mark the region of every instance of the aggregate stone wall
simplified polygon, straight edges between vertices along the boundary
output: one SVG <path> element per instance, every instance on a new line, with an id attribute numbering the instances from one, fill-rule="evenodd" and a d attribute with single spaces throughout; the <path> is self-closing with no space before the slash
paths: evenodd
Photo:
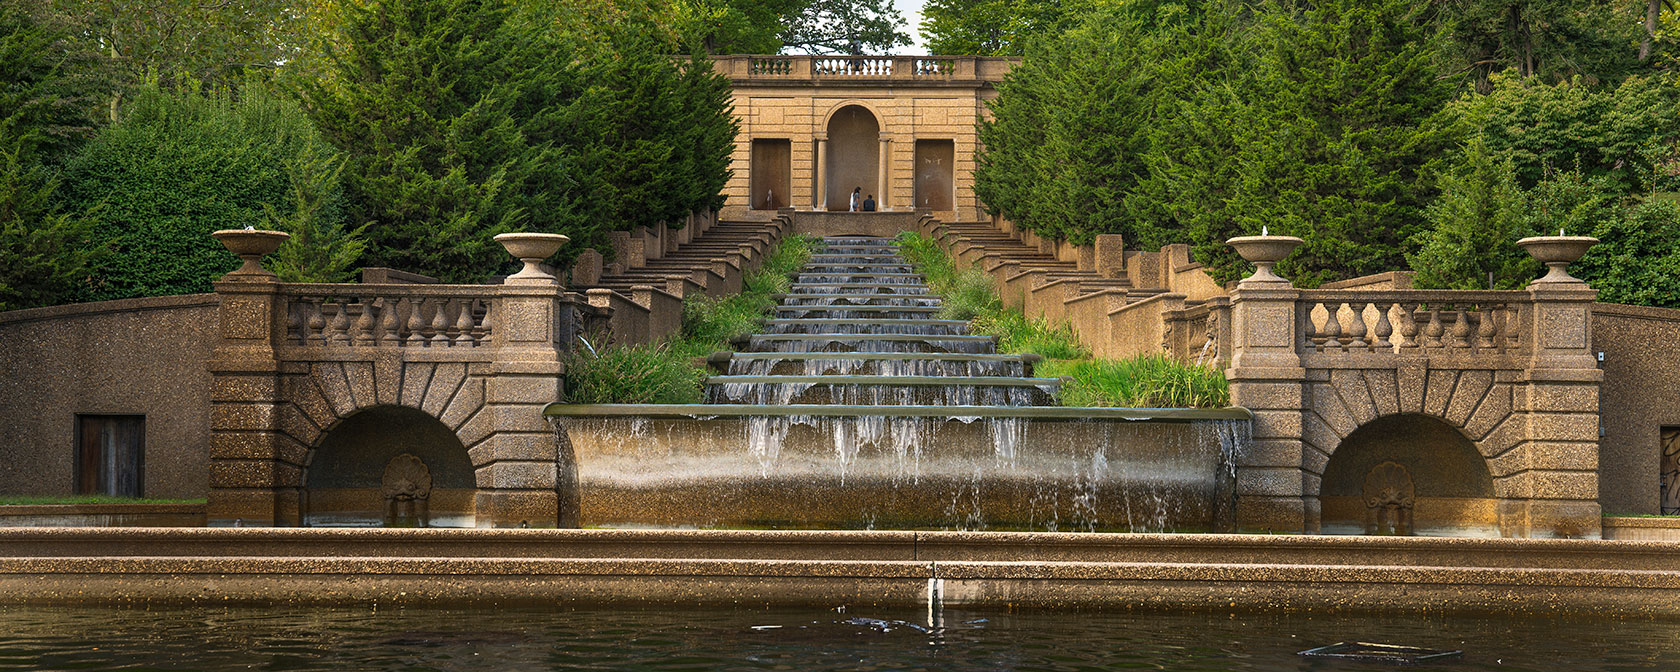
<path id="1" fill-rule="evenodd" d="M 1599 303 L 1593 306 L 1593 351 L 1604 355 L 1601 365 L 1604 375 L 1600 397 L 1601 436 L 1598 473 L 1601 503 L 1606 514 L 1658 514 L 1659 435 L 1663 427 L 1680 427 L 1680 310 Z"/>
<path id="2" fill-rule="evenodd" d="M 207 493 L 211 377 L 205 365 L 214 343 L 217 303 L 214 293 L 89 303 L 0 313 L 0 456 L 0 494 L 62 495 L 73 493 L 77 414 L 145 415 L 144 496 L 158 498 L 199 498 Z"/>

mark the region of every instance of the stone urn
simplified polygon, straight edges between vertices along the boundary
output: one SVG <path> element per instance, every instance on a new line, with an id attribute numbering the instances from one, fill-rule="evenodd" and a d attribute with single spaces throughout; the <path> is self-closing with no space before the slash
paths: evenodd
<path id="1" fill-rule="evenodd" d="M 1569 265 L 1583 256 L 1599 239 L 1583 236 L 1560 236 L 1540 236 L 1524 238 L 1516 242 L 1532 257 L 1548 266 L 1550 272 L 1531 283 L 1578 283 L 1583 282 L 1566 272 Z"/>
<path id="2" fill-rule="evenodd" d="M 260 262 L 263 257 L 277 250 L 280 245 L 290 237 L 287 233 L 268 230 L 235 229 L 214 231 L 211 235 L 219 241 L 231 252 L 243 259 L 243 265 L 227 275 L 251 275 L 272 277 L 274 274 L 263 268 Z"/>
<path id="3" fill-rule="evenodd" d="M 539 264 L 557 252 L 563 244 L 569 241 L 569 237 L 561 234 L 539 233 L 505 233 L 494 236 L 494 240 L 503 245 L 510 254 L 524 263 L 524 268 L 507 280 L 553 279 L 553 276 L 541 270 Z"/>
<path id="4" fill-rule="evenodd" d="M 1289 281 L 1273 272 L 1274 265 L 1288 256 L 1305 241 L 1297 237 L 1287 236 L 1260 235 L 1236 237 L 1227 240 L 1226 243 L 1234 248 L 1241 257 L 1255 265 L 1256 271 L 1241 282 L 1273 282 L 1285 283 Z"/>

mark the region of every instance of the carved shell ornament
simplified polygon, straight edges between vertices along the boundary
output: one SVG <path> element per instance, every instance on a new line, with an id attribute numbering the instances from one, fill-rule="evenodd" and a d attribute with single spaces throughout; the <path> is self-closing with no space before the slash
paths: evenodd
<path id="1" fill-rule="evenodd" d="M 403 453 L 393 458 L 387 465 L 382 478 L 382 493 L 387 500 L 399 498 L 420 500 L 428 498 L 433 485 L 433 480 L 425 463 L 417 457 L 408 453 Z"/>
<path id="2" fill-rule="evenodd" d="M 1415 501 L 1415 492 L 1413 482 L 1405 467 L 1395 462 L 1384 462 L 1374 467 L 1365 478 L 1363 493 L 1368 508 L 1379 508 L 1393 506 L 1401 508 L 1413 508 Z"/>

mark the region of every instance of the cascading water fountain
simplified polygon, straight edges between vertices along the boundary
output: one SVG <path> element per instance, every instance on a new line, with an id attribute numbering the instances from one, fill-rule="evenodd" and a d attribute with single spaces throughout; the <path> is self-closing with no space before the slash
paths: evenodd
<path id="1" fill-rule="evenodd" d="M 972 334 L 966 321 L 940 319 L 941 301 L 887 238 L 834 237 L 812 256 L 761 331 L 736 342 L 737 352 L 713 355 L 704 405 L 556 405 L 549 407 L 578 499 L 579 523 L 606 526 L 730 526 L 1154 531 L 1229 529 L 1233 497 L 1232 458 L 1247 431 L 1247 412 L 1240 409 L 1104 409 L 1057 407 L 1058 380 L 1031 377 L 1036 355 L 998 354 L 995 337 Z"/>

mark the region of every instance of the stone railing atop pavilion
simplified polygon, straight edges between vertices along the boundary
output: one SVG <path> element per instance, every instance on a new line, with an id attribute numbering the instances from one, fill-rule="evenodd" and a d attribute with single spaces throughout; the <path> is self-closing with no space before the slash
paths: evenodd
<path id="1" fill-rule="evenodd" d="M 1534 295 L 1526 291 L 1387 290 L 1301 290 L 1296 302 L 1297 350 L 1310 364 L 1365 357 L 1378 359 L 1420 355 L 1454 357 L 1487 362 L 1491 358 L 1528 358 L 1531 343 Z"/>
<path id="2" fill-rule="evenodd" d="M 736 81 L 834 80 L 839 81 L 869 80 L 938 81 L 946 80 L 981 81 L 1000 81 L 1013 63 L 1010 59 L 972 56 L 905 56 L 733 55 L 715 57 L 712 61 L 717 72 Z"/>

